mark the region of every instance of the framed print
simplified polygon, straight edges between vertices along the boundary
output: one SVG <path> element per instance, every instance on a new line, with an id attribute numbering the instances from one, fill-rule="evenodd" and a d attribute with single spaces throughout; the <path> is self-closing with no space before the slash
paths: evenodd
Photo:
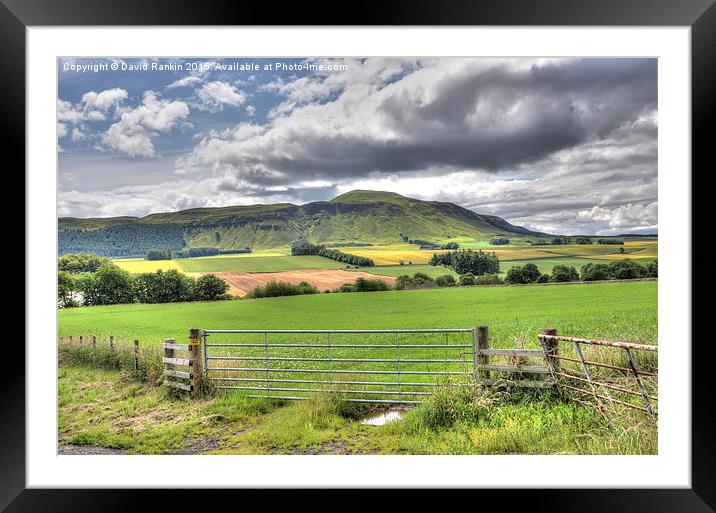
<path id="1" fill-rule="evenodd" d="M 235 14 L 219 1 L 198 7 L 122 2 L 83 8 L 83 3 L 3 2 L 3 103 L 6 155 L 16 155 L 25 171 L 25 261 L 10 255 L 5 265 L 25 268 L 25 345 L 7 344 L 2 507 L 9 511 L 139 509 L 149 497 L 201 504 L 217 493 L 230 500 L 288 487 L 301 494 L 377 488 L 407 489 L 400 505 L 422 502 L 421 488 L 459 488 L 467 500 L 508 492 L 515 508 L 567 511 L 713 511 L 715 500 L 708 338 L 693 330 L 708 302 L 695 299 L 711 261 L 696 243 L 708 237 L 704 176 L 712 158 L 705 129 L 713 110 L 715 8 L 710 1 L 658 7 L 637 1 L 608 4 L 538 2 L 528 11 L 514 3 L 366 4 L 351 20 L 325 20 L 254 6 Z M 9 339 L 19 337 L 8 316 Z"/>

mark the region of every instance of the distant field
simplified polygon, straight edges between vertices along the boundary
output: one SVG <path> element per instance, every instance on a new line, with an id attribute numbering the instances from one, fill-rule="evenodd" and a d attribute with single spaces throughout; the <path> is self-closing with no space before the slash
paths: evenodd
<path id="1" fill-rule="evenodd" d="M 551 274 L 553 267 L 559 265 L 575 267 L 578 272 L 582 266 L 591 263 L 604 263 L 606 262 L 594 259 L 574 257 L 565 256 L 565 257 L 546 258 L 515 260 L 504 261 L 500 263 L 500 269 L 501 273 L 505 273 L 514 266 L 522 266 L 529 263 L 536 264 L 539 270 L 542 274 Z"/>
<path id="2" fill-rule="evenodd" d="M 450 269 L 442 266 L 420 265 L 393 265 L 391 266 L 380 266 L 361 268 L 360 270 L 374 275 L 389 276 L 397 277 L 403 275 L 412 275 L 419 272 L 426 274 L 432 278 L 444 275 L 451 275 L 455 277 L 460 276 Z"/>
<path id="3" fill-rule="evenodd" d="M 544 327 L 556 327 L 564 334 L 653 344 L 657 342 L 657 282 L 605 283 L 508 287 L 469 287 L 405 291 L 329 294 L 202 303 L 137 304 L 59 309 L 59 335 L 112 335 L 127 340 L 138 339 L 147 344 L 158 344 L 167 336 L 185 341 L 189 327 L 221 329 L 360 329 L 473 327 L 478 324 L 489 324 L 493 346 L 514 346 L 515 340 L 523 338 L 527 347 L 537 347 L 536 333 Z"/>
<path id="4" fill-rule="evenodd" d="M 226 257 L 218 258 L 210 257 L 183 259 L 178 261 L 181 269 L 187 272 L 223 272 L 228 271 L 251 272 L 270 272 L 289 271 L 303 269 L 343 269 L 347 265 L 330 259 L 316 256 L 257 256 L 249 258 L 245 257 Z"/>
<path id="5" fill-rule="evenodd" d="M 427 264 L 434 253 L 444 253 L 445 250 L 394 249 L 388 249 L 385 247 L 377 246 L 369 249 L 355 248 L 351 248 L 345 252 L 369 258 L 377 265 L 399 265 L 401 261 L 406 264 L 410 263 L 415 264 Z"/>
<path id="6" fill-rule="evenodd" d="M 182 270 L 177 263 L 177 260 L 146 260 L 142 258 L 132 258 L 130 259 L 117 259 L 113 261 L 116 265 L 132 274 L 136 274 L 149 272 L 153 272 L 159 270 L 165 270 L 175 269 L 180 271 Z"/>

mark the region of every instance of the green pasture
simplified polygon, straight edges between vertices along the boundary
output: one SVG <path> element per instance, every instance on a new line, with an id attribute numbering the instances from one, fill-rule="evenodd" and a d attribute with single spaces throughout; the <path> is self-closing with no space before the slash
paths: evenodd
<path id="1" fill-rule="evenodd" d="M 536 334 L 541 328 L 552 327 L 560 329 L 560 333 L 655 344 L 657 340 L 657 282 L 619 282 L 607 283 L 496 287 L 474 287 L 359 293 L 339 293 L 233 301 L 162 304 L 134 304 L 60 309 L 59 314 L 59 335 L 111 335 L 128 340 L 139 339 L 146 344 L 159 344 L 163 338 L 185 339 L 190 327 L 209 329 L 385 329 L 397 328 L 463 328 L 483 324 L 489 325 L 494 346 L 513 346 L 516 339 L 523 338 L 528 346 L 537 346 Z"/>
<path id="2" fill-rule="evenodd" d="M 501 274 L 503 274 L 513 267 L 520 266 L 531 263 L 536 265 L 542 274 L 550 274 L 555 266 L 560 265 L 571 267 L 575 267 L 579 271 L 581 267 L 589 263 L 604 264 L 604 260 L 564 256 L 566 257 L 542 258 L 518 260 L 500 261 L 500 268 Z"/>
<path id="3" fill-rule="evenodd" d="M 249 258 L 243 257 L 229 257 L 215 258 L 211 257 L 183 259 L 177 261 L 184 272 L 220 272 L 229 271 L 252 272 L 272 272 L 289 271 L 305 269 L 340 269 L 345 268 L 346 264 L 318 256 L 287 256 L 257 256 Z"/>

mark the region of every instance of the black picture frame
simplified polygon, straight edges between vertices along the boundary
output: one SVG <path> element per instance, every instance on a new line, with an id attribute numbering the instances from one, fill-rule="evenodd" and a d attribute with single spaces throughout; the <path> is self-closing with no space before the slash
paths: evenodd
<path id="1" fill-rule="evenodd" d="M 286 3 L 278 6 L 267 2 L 247 3 L 212 0 L 191 3 L 167 0 L 140 1 L 136 0 L 0 0 L 0 122 L 4 130 L 1 142 L 7 174 L 13 161 L 15 169 L 25 169 L 25 30 L 27 26 L 136 25 L 420 25 L 691 26 L 692 118 L 692 171 L 669 170 L 692 180 L 692 240 L 708 231 L 711 188 L 706 183 L 707 173 L 716 169 L 713 146 L 707 126 L 716 112 L 716 0 L 578 0 L 456 0 L 368 1 L 340 10 L 337 3 Z M 692 411 L 692 486 L 688 489 L 557 489 L 475 490 L 450 493 L 454 501 L 473 501 L 479 495 L 480 504 L 496 504 L 502 510 L 590 512 L 712 512 L 716 510 L 716 429 L 709 373 L 709 337 L 699 337 L 698 320 L 707 317 L 710 301 L 697 299 L 706 296 L 706 282 L 696 283 L 692 281 Z M 25 357 L 18 351 L 18 361 L 3 365 L 3 384 L 0 396 L 0 509 L 10 512 L 93 511 L 131 511 L 149 508 L 148 500 L 155 499 L 189 508 L 197 504 L 214 504 L 227 499 L 239 507 L 266 496 L 267 491 L 229 490 L 131 490 L 25 489 Z M 356 491 L 343 491 L 344 497 L 337 498 L 334 491 L 320 491 L 321 505 L 356 511 L 365 503 Z M 426 503 L 425 489 L 383 497 L 381 510 L 397 500 L 403 509 Z M 706 251 L 692 251 L 692 268 L 713 265 L 714 258 Z M 0 255 L 3 265 L 26 270 L 24 254 Z M 7 240 L 24 241 L 25 233 L 19 222 L 5 229 Z M 290 498 L 295 506 L 316 491 L 293 490 Z M 16 212 L 18 198 L 24 198 L 24 180 L 18 180 L 12 194 Z M 287 490 L 271 492 L 271 503 L 286 498 Z M 687 331 L 683 340 L 674 343 L 690 343 Z M 24 308 L 24 302 L 16 301 L 15 309 Z M 21 337 L 17 329 L 12 336 Z"/>

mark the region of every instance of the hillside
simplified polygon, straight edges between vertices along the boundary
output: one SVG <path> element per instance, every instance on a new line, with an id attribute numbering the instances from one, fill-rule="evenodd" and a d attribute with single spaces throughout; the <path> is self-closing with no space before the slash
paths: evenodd
<path id="1" fill-rule="evenodd" d="M 187 209 L 177 212 L 152 214 L 142 217 L 88 218 L 58 218 L 59 253 L 90 252 L 110 256 L 126 256 L 143 255 L 149 248 L 178 250 L 187 247 L 250 248 L 257 250 L 289 246 L 294 241 L 302 238 L 314 243 L 331 244 L 395 244 L 408 239 L 440 242 L 455 238 L 485 239 L 497 235 L 539 237 L 547 236 L 509 223 L 502 218 L 479 214 L 452 203 L 419 200 L 388 192 L 356 190 L 339 196 L 330 201 L 319 201 L 302 205 L 280 204 Z"/>

